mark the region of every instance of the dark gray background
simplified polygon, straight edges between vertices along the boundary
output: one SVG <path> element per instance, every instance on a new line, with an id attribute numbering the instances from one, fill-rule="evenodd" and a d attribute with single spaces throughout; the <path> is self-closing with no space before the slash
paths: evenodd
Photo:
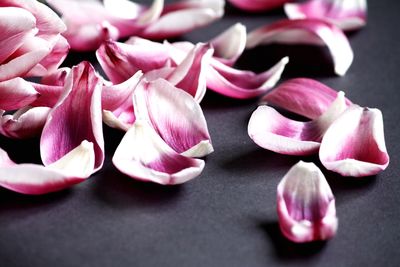
<path id="1" fill-rule="evenodd" d="M 398 20 L 400 1 L 378 0 L 369 1 L 369 26 L 348 36 L 355 53 L 355 60 L 346 76 L 341 78 L 333 75 L 327 50 L 313 47 L 295 47 L 267 46 L 246 52 L 238 62 L 238 67 L 260 71 L 269 67 L 287 53 L 292 57 L 283 79 L 294 77 L 313 77 L 339 90 L 344 90 L 349 98 L 360 105 L 380 108 L 384 115 L 387 147 L 392 159 L 388 169 L 377 176 L 357 180 L 343 177 L 324 171 L 337 199 L 337 211 L 340 223 L 337 236 L 328 242 L 303 245 L 292 244 L 284 239 L 279 232 L 275 208 L 277 183 L 293 164 L 302 158 L 279 155 L 259 148 L 247 136 L 247 123 L 250 115 L 257 106 L 257 100 L 245 101 L 232 100 L 208 91 L 202 105 L 209 125 L 215 152 L 207 157 L 205 170 L 197 179 L 180 186 L 165 187 L 137 182 L 121 174 L 112 166 L 110 159 L 122 136 L 120 132 L 105 128 L 107 156 L 104 168 L 86 182 L 65 191 L 44 196 L 24 196 L 0 188 L 0 266 L 221 266 L 277 266 L 281 265 L 304 266 L 398 266 L 400 259 L 399 247 L 400 243 L 399 222 L 400 217 L 399 144 L 400 131 L 399 126 L 400 42 Z M 182 40 L 205 41 L 237 21 L 244 23 L 249 29 L 284 18 L 283 10 L 254 15 L 246 14 L 228 6 L 224 19 L 208 27 L 183 36 Z M 38 140 L 14 142 L 1 138 L 0 144 L 18 162 L 39 162 Z M 66 64 L 76 63 L 85 58 L 94 60 L 93 55 L 71 54 Z M 306 159 L 318 162 L 315 157 Z"/>

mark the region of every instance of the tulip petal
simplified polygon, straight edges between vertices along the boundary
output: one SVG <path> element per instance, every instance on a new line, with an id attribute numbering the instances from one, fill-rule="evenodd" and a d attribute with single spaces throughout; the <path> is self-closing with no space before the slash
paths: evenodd
<path id="1" fill-rule="evenodd" d="M 15 110 L 28 105 L 36 100 L 39 96 L 38 92 L 36 91 L 30 83 L 26 81 L 21 78 L 16 78 L 6 81 L 0 82 L 0 109 L 8 111 L 9 110 Z"/>
<path id="2" fill-rule="evenodd" d="M 333 59 L 335 74 L 342 76 L 346 73 L 352 62 L 354 55 L 347 38 L 341 30 L 332 24 L 319 19 L 301 19 L 299 20 L 282 20 L 272 24 L 257 29 L 249 33 L 247 39 L 247 48 L 252 48 L 260 44 L 269 44 L 273 43 L 294 44 L 325 45 L 329 50 Z"/>
<path id="3" fill-rule="evenodd" d="M 284 8 L 287 15 L 290 19 L 295 19 L 314 18 L 327 20 L 333 23 L 343 30 L 356 30 L 366 25 L 366 17 L 367 5 L 366 0 L 354 0 L 350 1 L 334 0 L 310 0 L 302 3 L 289 3 L 285 4 Z"/>
<path id="4" fill-rule="evenodd" d="M 72 150 L 57 161 L 45 167 L 40 165 L 32 164 L 17 164 L 12 161 L 4 150 L 0 149 L 0 186 L 4 187 L 10 190 L 25 194 L 38 195 L 61 190 L 83 181 L 92 174 L 95 158 L 92 142 L 83 141 L 79 146 Z"/>
<path id="5" fill-rule="evenodd" d="M 293 166 L 280 182 L 277 188 L 277 209 L 280 228 L 285 237 L 294 242 L 301 243 L 322 240 L 326 240 L 332 238 L 336 233 L 338 225 L 338 220 L 336 216 L 335 200 L 329 185 L 320 169 L 313 163 L 306 163 L 302 161 Z"/>
<path id="6" fill-rule="evenodd" d="M 294 113 L 305 117 L 311 119 L 317 118 L 327 110 L 337 96 L 337 92 L 329 87 L 315 80 L 306 78 L 294 78 L 296 79 L 291 79 L 284 82 L 268 93 L 262 98 L 261 103 L 265 104 L 274 105 Z M 345 100 L 347 106 L 352 105 L 351 101 L 346 98 Z"/>
<path id="7" fill-rule="evenodd" d="M 159 78 L 158 80 L 144 84 L 136 89 L 134 93 L 134 104 L 136 117 L 147 120 L 166 143 L 178 153 L 186 156 L 195 157 L 202 157 L 214 151 L 211 143 L 206 121 L 200 106 L 189 94 L 175 87 L 167 81 Z"/>
<path id="8" fill-rule="evenodd" d="M 322 163 L 327 169 L 334 171 L 344 176 L 351 176 L 358 177 L 375 175 L 386 168 L 389 163 L 389 156 L 386 149 L 384 135 L 383 119 L 381 111 L 377 109 L 364 108 L 354 105 L 341 115 L 331 126 L 326 132 L 322 141 L 319 155 Z"/>
<path id="9" fill-rule="evenodd" d="M 283 116 L 271 107 L 265 106 L 260 106 L 251 116 L 248 127 L 248 133 L 250 137 L 255 143 L 264 148 L 278 153 L 292 155 L 309 155 L 318 152 L 323 135 L 330 126 L 343 112 L 347 108 L 345 102 L 344 93 L 340 92 L 335 100 L 327 111 L 317 119 L 306 122 L 302 122 L 289 119 Z"/>
<path id="10" fill-rule="evenodd" d="M 292 0 L 228 0 L 229 2 L 238 8 L 248 11 L 253 12 L 259 12 L 283 6 L 284 3 L 291 1 Z"/>
<path id="11" fill-rule="evenodd" d="M 199 175 L 202 171 L 205 164 L 203 160 L 188 158 L 177 153 L 164 142 L 157 134 L 151 126 L 144 121 L 137 120 L 133 126 L 128 131 L 123 138 L 120 144 L 116 150 L 112 160 L 115 166 L 123 173 L 135 179 L 153 182 L 165 185 L 180 184 L 192 179 Z"/>
<path id="12" fill-rule="evenodd" d="M 43 131 L 40 142 L 41 156 L 45 166 L 53 163 L 61 158 L 70 151 L 76 147 L 84 140 L 93 143 L 95 154 L 95 168 L 93 172 L 101 168 L 104 160 L 104 142 L 102 132 L 101 95 L 102 83 L 102 79 L 97 76 L 93 67 L 87 62 L 82 62 L 77 66 L 73 67 L 65 84 L 64 91 L 57 103 L 50 113 Z"/>

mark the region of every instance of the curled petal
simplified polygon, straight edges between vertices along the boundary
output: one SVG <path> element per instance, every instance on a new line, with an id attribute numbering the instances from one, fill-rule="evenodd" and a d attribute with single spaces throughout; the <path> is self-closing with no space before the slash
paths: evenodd
<path id="1" fill-rule="evenodd" d="M 291 79 L 284 82 L 274 89 L 266 94 L 262 99 L 261 102 L 267 104 L 274 105 L 299 115 L 312 119 L 318 118 L 321 115 L 328 109 L 337 96 L 337 92 L 329 87 L 315 80 L 306 78 L 294 78 L 296 79 Z M 346 98 L 345 100 L 347 106 L 352 105 L 351 101 Z"/>
<path id="2" fill-rule="evenodd" d="M 135 179 L 153 182 L 165 185 L 180 184 L 197 177 L 202 171 L 204 167 L 204 160 L 188 158 L 179 154 L 169 147 L 158 135 L 150 125 L 143 121 L 137 120 L 133 126 L 128 131 L 123 138 L 114 155 L 112 160 L 114 165 L 123 173 Z"/>
<path id="3" fill-rule="evenodd" d="M 46 75 L 41 78 L 40 83 L 45 85 L 56 86 L 64 86 L 66 79 L 70 71 L 70 68 L 66 67 L 62 67 L 64 68 L 59 68 L 51 73 Z"/>
<path id="4" fill-rule="evenodd" d="M 84 140 L 79 146 L 72 150 L 57 161 L 45 167 L 40 165 L 32 164 L 17 164 L 12 161 L 4 150 L 0 149 L 0 186 L 4 187 L 10 190 L 24 194 L 36 195 L 48 193 L 61 190 L 83 181 L 90 176 L 94 167 L 95 158 L 93 144 Z"/>
<path id="5" fill-rule="evenodd" d="M 294 121 L 283 116 L 271 107 L 265 106 L 260 106 L 251 116 L 248 127 L 248 134 L 254 142 L 264 148 L 278 153 L 292 155 L 308 155 L 318 152 L 323 135 L 330 126 L 343 112 L 347 108 L 344 99 L 344 93 L 340 92 L 337 98 L 326 112 L 317 119 L 306 122 Z"/>
<path id="6" fill-rule="evenodd" d="M 282 20 L 255 30 L 249 33 L 247 39 L 247 48 L 252 48 L 260 44 L 280 43 L 287 44 L 298 44 L 325 45 L 329 50 L 333 60 L 335 73 L 341 76 L 345 74 L 353 61 L 353 52 L 347 38 L 341 30 L 332 24 L 322 20 L 316 19 L 299 19 L 295 20 Z"/>
<path id="7" fill-rule="evenodd" d="M 0 82 L 0 109 L 5 110 L 15 110 L 30 104 L 36 100 L 39 96 L 38 92 L 36 91 L 30 83 L 26 81 L 21 78 L 16 78 L 6 81 Z"/>
<path id="8" fill-rule="evenodd" d="M 102 82 L 101 78 L 97 76 L 93 67 L 87 62 L 82 62 L 77 66 L 73 67 L 67 79 L 64 89 L 64 91 L 59 100 L 50 113 L 43 131 L 40 142 L 41 156 L 45 166 L 54 163 L 76 147 L 84 140 L 93 143 L 93 147 L 95 155 L 95 163 L 93 172 L 101 168 L 104 160 L 104 142 L 102 134 L 101 92 L 102 86 Z"/>
<path id="9" fill-rule="evenodd" d="M 332 238 L 336 233 L 338 225 L 338 220 L 336 216 L 335 200 L 332 191 L 323 174 L 317 166 L 313 163 L 306 163 L 302 161 L 293 166 L 280 182 L 277 188 L 277 209 L 280 228 L 285 237 L 294 242 L 301 243 L 322 240 L 326 240 Z"/>
<path id="10" fill-rule="evenodd" d="M 292 0 L 228 0 L 230 3 L 239 8 L 247 11 L 256 12 L 264 11 L 282 6 L 285 3 L 290 1 Z"/>
<path id="11" fill-rule="evenodd" d="M 134 98 L 135 113 L 137 118 L 146 119 L 154 128 L 158 134 L 173 150 L 186 156 L 195 157 L 202 157 L 214 151 L 211 143 L 206 121 L 200 106 L 189 94 L 175 87 L 168 82 L 162 79 L 156 81 L 144 84 L 135 91 Z"/>
<path id="12" fill-rule="evenodd" d="M 5 136 L 18 139 L 34 137 L 35 136 L 39 136 L 45 124 L 48 115 L 51 109 L 47 107 L 26 107 L 17 111 L 11 115 L 3 115 L 1 118 L 0 132 Z"/>
<path id="13" fill-rule="evenodd" d="M 350 1 L 334 0 L 310 0 L 303 3 L 288 3 L 284 6 L 287 16 L 291 19 L 316 18 L 328 20 L 344 30 L 354 30 L 363 27 L 366 23 L 366 19 L 367 5 L 366 0 L 354 0 Z"/>
<path id="14" fill-rule="evenodd" d="M 322 141 L 319 155 L 322 163 L 327 169 L 334 171 L 344 176 L 351 176 L 358 177 L 374 175 L 385 169 L 389 163 L 389 156 L 386 149 L 384 135 L 383 119 L 381 111 L 377 109 L 364 108 L 354 105 L 341 115 L 331 126 L 326 132 Z"/>

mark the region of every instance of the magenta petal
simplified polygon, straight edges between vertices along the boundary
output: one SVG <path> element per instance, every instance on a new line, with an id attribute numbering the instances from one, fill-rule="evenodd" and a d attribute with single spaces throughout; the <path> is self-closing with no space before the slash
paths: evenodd
<path id="1" fill-rule="evenodd" d="M 24 194 L 29 194 L 33 195 L 44 194 L 64 189 L 81 182 L 91 175 L 94 166 L 94 157 L 93 144 L 84 140 L 80 145 L 65 155 L 57 161 L 45 167 L 40 165 L 32 164 L 17 164 L 12 161 L 4 150 L 0 149 L 0 186 Z"/>
<path id="2" fill-rule="evenodd" d="M 21 78 L 16 78 L 6 81 L 0 82 L 0 109 L 5 110 L 15 110 L 30 104 L 36 100 L 39 96 L 38 92 L 36 91 L 30 83 L 26 81 Z"/>
<path id="3" fill-rule="evenodd" d="M 336 216 L 335 200 L 329 185 L 320 169 L 313 163 L 306 163 L 302 161 L 293 166 L 280 182 L 277 188 L 277 210 L 280 228 L 285 237 L 294 242 L 301 243 L 322 240 L 326 240 L 332 238 L 336 233 L 338 225 L 338 220 Z"/>
<path id="4" fill-rule="evenodd" d="M 261 96 L 267 92 L 278 82 L 285 67 L 288 62 L 288 58 L 285 57 L 269 70 L 259 74 L 249 71 L 243 71 L 235 69 L 221 63 L 214 59 L 207 72 L 207 87 L 212 90 L 229 97 L 241 99 L 246 99 Z"/>
<path id="5" fill-rule="evenodd" d="M 137 120 L 133 126 L 128 130 L 114 154 L 113 159 L 114 165 L 123 173 L 135 179 L 153 182 L 165 185 L 180 184 L 197 177 L 202 171 L 205 164 L 203 160 L 189 158 L 179 154 L 169 147 L 158 135 L 153 128 L 143 121 Z"/>
<path id="6" fill-rule="evenodd" d="M 252 48 L 258 45 L 263 44 L 279 43 L 286 44 L 298 44 L 325 45 L 329 50 L 333 59 L 335 74 L 342 76 L 346 73 L 352 62 L 354 57 L 353 52 L 347 38 L 341 30 L 332 24 L 319 19 L 299 19 L 297 20 L 282 20 L 272 24 L 257 29 L 249 33 L 247 39 L 247 48 Z"/>
<path id="7" fill-rule="evenodd" d="M 341 115 L 330 127 L 325 134 L 321 144 L 320 153 L 320 159 L 323 165 L 328 169 L 336 172 L 344 176 L 351 176 L 358 177 L 374 175 L 385 169 L 389 163 L 389 156 L 386 149 L 384 135 L 383 119 L 381 111 L 377 109 L 364 108 L 354 105 Z"/>
<path id="8" fill-rule="evenodd" d="M 307 122 L 294 121 L 283 116 L 271 107 L 265 106 L 260 106 L 251 116 L 248 127 L 248 134 L 255 143 L 264 148 L 278 153 L 292 155 L 309 155 L 317 152 L 320 146 L 320 143 L 325 132 L 334 121 L 342 114 L 346 107 L 343 93 L 341 92 L 326 112 L 317 119 Z"/>
<path id="9" fill-rule="evenodd" d="M 66 154 L 81 144 L 82 141 L 86 140 L 93 143 L 95 154 L 95 171 L 102 167 L 104 159 L 104 142 L 102 134 L 102 123 L 101 100 L 102 80 L 95 72 L 94 68 L 87 62 L 82 62 L 77 66 L 73 67 L 65 85 L 63 94 L 51 112 L 42 133 L 40 145 L 42 160 L 46 166 L 60 159 Z"/>
<path id="10" fill-rule="evenodd" d="M 274 105 L 297 114 L 301 115 L 310 119 L 314 119 L 323 114 L 337 97 L 337 92 L 329 87 L 315 80 L 306 78 L 294 78 L 296 79 L 291 79 L 284 82 L 274 89 L 266 94 L 262 99 L 261 102 L 271 105 Z M 351 101 L 346 98 L 347 107 L 351 105 Z"/>
<path id="11" fill-rule="evenodd" d="M 195 157 L 201 157 L 207 155 L 213 151 L 206 121 L 200 106 L 189 94 L 175 87 L 164 79 L 160 79 L 155 81 L 145 84 L 137 88 L 134 94 L 134 99 L 135 113 L 137 118 L 146 119 L 153 126 L 156 131 L 167 144 L 178 153 L 186 156 Z"/>
<path id="12" fill-rule="evenodd" d="M 367 5 L 366 0 L 354 0 L 350 1 L 334 0 L 308 0 L 307 2 L 301 3 L 291 3 L 285 4 L 285 12 L 290 19 L 317 18 L 327 20 L 335 24 L 340 28 L 344 30 L 354 30 L 362 27 L 366 24 L 367 10 Z"/>
<path id="13" fill-rule="evenodd" d="M 35 136 L 39 136 L 45 124 L 48 115 L 51 109 L 47 107 L 37 107 L 33 108 L 31 107 L 27 107 L 17 111 L 11 115 L 4 115 L 1 117 L 0 132 L 4 135 L 11 138 L 17 138 L 17 139 L 34 137 Z"/>
<path id="14" fill-rule="evenodd" d="M 290 1 L 292 0 L 228 0 L 230 3 L 239 8 L 248 11 L 255 12 L 259 12 L 279 7 L 283 5 L 285 3 Z"/>

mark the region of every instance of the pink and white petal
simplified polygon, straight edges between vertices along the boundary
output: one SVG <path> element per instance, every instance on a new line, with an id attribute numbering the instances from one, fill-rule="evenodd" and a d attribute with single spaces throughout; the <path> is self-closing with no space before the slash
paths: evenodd
<path id="1" fill-rule="evenodd" d="M 202 157 L 214 151 L 211 142 L 205 118 L 201 108 L 191 95 L 175 87 L 168 81 L 161 79 L 151 82 L 142 84 L 142 86 L 138 87 L 134 93 L 134 99 L 135 113 L 136 117 L 147 120 L 154 128 L 160 137 L 175 151 L 186 156 L 195 157 Z"/>
<path id="2" fill-rule="evenodd" d="M 292 120 L 285 117 L 272 108 L 267 106 L 260 106 L 253 112 L 248 125 L 248 133 L 250 137 L 255 143 L 264 148 L 278 153 L 290 155 L 309 155 L 318 152 L 323 135 L 330 126 L 343 112 L 347 108 L 345 102 L 344 93 L 340 91 L 336 99 L 325 113 L 313 121 L 303 122 Z"/>
<path id="3" fill-rule="evenodd" d="M 272 24 L 257 29 L 249 33 L 247 39 L 247 48 L 252 48 L 261 44 L 269 44 L 273 43 L 294 44 L 325 45 L 330 51 L 334 65 L 334 70 L 336 74 L 342 76 L 345 74 L 352 63 L 354 55 L 348 40 L 342 31 L 334 25 L 323 20 L 315 19 L 299 19 L 295 20 L 282 20 Z"/>
<path id="4" fill-rule="evenodd" d="M 239 8 L 247 11 L 254 12 L 259 12 L 283 6 L 283 4 L 288 2 L 292 0 L 228 0 L 230 3 Z"/>
<path id="5" fill-rule="evenodd" d="M 59 100 L 50 113 L 42 133 L 40 144 L 41 155 L 43 163 L 47 166 L 55 162 L 80 144 L 84 140 L 93 143 L 95 155 L 95 164 L 93 172 L 101 168 L 104 160 L 104 142 L 102 132 L 102 121 L 101 100 L 102 80 L 95 72 L 94 68 L 87 62 L 83 62 L 72 68 L 64 88 L 64 91 Z"/>
<path id="6" fill-rule="evenodd" d="M 28 138 L 39 136 L 45 124 L 48 115 L 51 109 L 47 107 L 26 107 L 17 111 L 11 115 L 3 115 L 1 118 L 1 123 L 0 130 L 2 134 L 8 137 L 13 138 L 19 139 Z"/>
<path id="7" fill-rule="evenodd" d="M 139 15 L 141 15 L 145 9 L 146 8 L 142 5 L 138 4 L 128 0 L 103 0 L 103 4 L 105 9 L 109 14 L 111 16 L 123 18 L 128 19 L 135 19 L 139 17 Z"/>
<path id="8" fill-rule="evenodd" d="M 138 120 L 128 131 L 123 138 L 116 150 L 112 160 L 114 165 L 123 173 L 135 179 L 166 185 L 180 184 L 188 181 L 198 176 L 202 171 L 205 164 L 203 160 L 195 159 L 183 156 L 179 154 L 169 147 L 147 122 Z"/>
<path id="9" fill-rule="evenodd" d="M 15 110 L 28 105 L 33 102 L 39 97 L 39 93 L 35 90 L 31 84 L 21 78 L 15 78 L 10 80 L 0 82 L 0 109 L 8 111 L 11 110 Z"/>
<path id="10" fill-rule="evenodd" d="M 286 57 L 282 59 L 274 66 L 270 69 L 264 72 L 259 74 L 249 71 L 243 71 L 234 69 L 215 60 L 211 60 L 211 65 L 208 69 L 206 74 L 207 80 L 207 87 L 212 90 L 226 96 L 241 99 L 246 99 L 261 96 L 273 88 L 280 78 L 289 59 Z"/>
<path id="11" fill-rule="evenodd" d="M 57 191 L 62 190 L 85 180 L 90 176 L 94 167 L 95 156 L 93 144 L 84 140 L 82 143 L 60 159 L 52 164 L 46 167 L 34 164 L 17 164 L 12 161 L 4 150 L 0 149 L 0 186 L 19 193 L 34 195 L 44 194 Z"/>
<path id="12" fill-rule="evenodd" d="M 310 119 L 316 119 L 325 112 L 336 98 L 337 96 L 337 92 L 329 87 L 315 80 L 306 78 L 294 78 L 296 79 L 291 79 L 284 82 L 268 93 L 262 98 L 261 103 L 265 104 L 274 105 L 299 115 L 301 115 Z M 352 105 L 351 101 L 346 98 L 345 100 L 347 106 Z"/>
<path id="13" fill-rule="evenodd" d="M 214 49 L 214 58 L 223 63 L 227 65 L 232 66 L 241 55 L 243 52 L 246 46 L 247 37 L 246 34 L 247 33 L 246 28 L 243 24 L 239 23 L 235 24 L 211 40 L 210 39 L 210 43 Z"/>
<path id="14" fill-rule="evenodd" d="M 290 19 L 294 19 L 315 18 L 328 20 L 344 30 L 355 30 L 365 26 L 367 18 L 367 5 L 366 0 L 343 1 L 339 0 L 311 0 L 301 3 L 289 3 L 285 4 L 284 8 L 287 15 Z"/>
<path id="15" fill-rule="evenodd" d="M 277 188 L 277 210 L 280 228 L 284 236 L 290 240 L 297 243 L 301 243 L 331 239 L 336 233 L 338 225 L 338 220 L 336 215 L 335 200 L 332 191 L 323 174 L 317 166 L 313 163 L 308 163 L 301 161 L 293 166 L 280 182 Z"/>
<path id="16" fill-rule="evenodd" d="M 322 163 L 327 169 L 338 173 L 344 176 L 349 176 L 360 177 L 374 175 L 387 168 L 390 159 L 386 149 L 384 134 L 383 120 L 381 111 L 377 109 L 364 108 L 354 105 L 345 112 L 336 120 L 326 132 L 322 141 L 319 156 Z"/>

